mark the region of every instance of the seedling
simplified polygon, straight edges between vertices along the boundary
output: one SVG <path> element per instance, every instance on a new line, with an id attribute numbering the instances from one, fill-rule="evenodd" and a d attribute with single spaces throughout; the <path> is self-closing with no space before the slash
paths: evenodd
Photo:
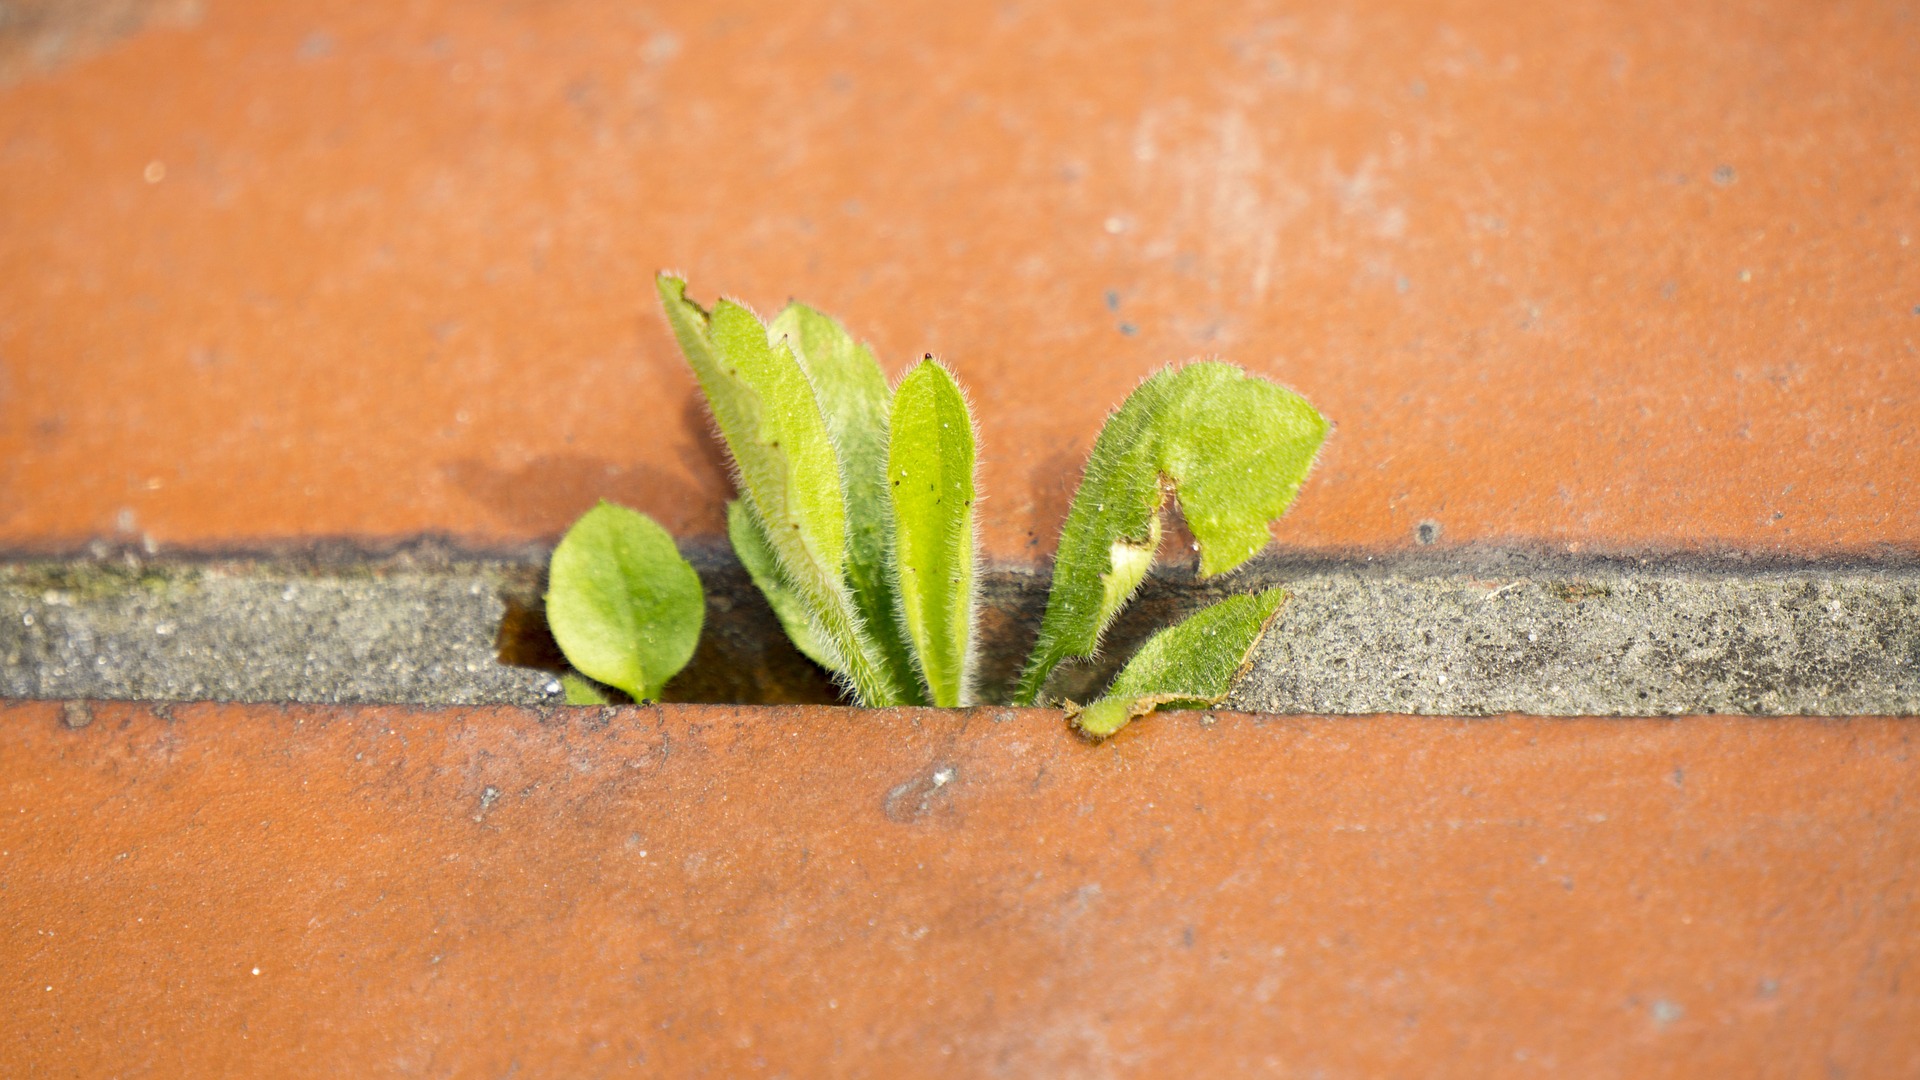
<path id="1" fill-rule="evenodd" d="M 550 565 L 547 616 L 554 637 L 571 664 L 583 674 L 641 700 L 659 697 L 662 686 L 690 660 L 705 617 L 701 583 L 691 566 L 678 554 L 670 535 L 647 515 L 603 501 L 577 521 L 554 551 Z M 588 682 L 569 678 L 569 701 L 600 697 Z"/>
<path id="2" fill-rule="evenodd" d="M 686 298 L 684 281 L 663 273 L 656 284 L 670 325 L 702 388 L 735 468 L 740 497 L 727 506 L 731 545 L 797 648 L 835 674 L 851 698 L 865 706 L 975 704 L 975 428 L 966 398 L 950 371 L 928 356 L 891 390 L 873 354 L 832 318 L 796 302 L 767 324 L 741 305 L 722 299 L 710 312 Z M 1045 703 L 1048 679 L 1061 663 L 1093 657 L 1105 632 L 1139 588 L 1159 548 L 1167 500 L 1174 497 L 1198 545 L 1202 576 L 1218 576 L 1241 566 L 1269 542 L 1268 526 L 1290 507 L 1326 434 L 1327 422 L 1299 395 L 1226 363 L 1200 362 L 1158 371 L 1105 421 L 1063 528 L 1041 632 L 1013 696 L 1014 705 Z M 690 658 L 700 629 L 699 583 L 657 524 L 635 512 L 604 503 L 577 522 L 555 552 L 547 606 L 557 642 L 580 673 L 648 699 Z M 1148 640 L 1095 703 L 1064 705 L 1083 734 L 1099 740 L 1158 707 L 1209 705 L 1224 699 L 1286 597 L 1277 588 L 1216 603 Z M 573 679 L 568 700 L 599 697 L 591 683 Z"/>

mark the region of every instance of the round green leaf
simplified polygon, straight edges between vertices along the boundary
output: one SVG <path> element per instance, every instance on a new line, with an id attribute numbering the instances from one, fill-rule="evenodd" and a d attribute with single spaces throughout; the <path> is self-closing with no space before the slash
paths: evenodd
<path id="1" fill-rule="evenodd" d="M 550 565 L 546 615 L 555 639 L 571 664 L 587 676 L 626 692 L 637 700 L 657 699 L 664 684 L 690 661 L 704 620 L 704 598 L 698 575 L 680 555 L 670 535 L 647 515 L 604 501 L 575 522 L 555 550 Z"/>

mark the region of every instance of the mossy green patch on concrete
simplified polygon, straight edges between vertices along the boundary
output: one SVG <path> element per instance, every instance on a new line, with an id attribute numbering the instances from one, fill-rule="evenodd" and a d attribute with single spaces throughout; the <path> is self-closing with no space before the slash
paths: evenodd
<path id="1" fill-rule="evenodd" d="M 151 565 L 135 561 L 74 561 L 43 560 L 0 565 L 0 589 L 9 593 L 38 594 L 48 603 L 93 603 L 133 595 L 156 597 L 172 595 L 197 588 L 202 576 L 201 568 L 190 565 Z"/>

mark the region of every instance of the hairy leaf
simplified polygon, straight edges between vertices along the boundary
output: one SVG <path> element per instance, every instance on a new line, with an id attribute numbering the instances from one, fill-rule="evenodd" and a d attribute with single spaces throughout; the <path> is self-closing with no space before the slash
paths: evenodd
<path id="1" fill-rule="evenodd" d="M 793 302 L 769 325 L 772 335 L 789 343 L 813 387 L 841 468 L 846 514 L 846 579 L 866 629 L 897 684 L 917 690 L 917 681 L 908 646 L 897 619 L 894 586 L 887 566 L 892 520 L 886 489 L 886 468 L 890 399 L 886 377 L 869 349 L 851 336 L 837 320 L 810 307 Z"/>
<path id="2" fill-rule="evenodd" d="M 903 620 L 933 704 L 944 708 L 969 703 L 974 571 L 974 433 L 967 403 L 952 375 L 930 358 L 911 370 L 895 392 L 887 473 L 895 522 L 895 553 Z"/>
<path id="3" fill-rule="evenodd" d="M 1285 514 L 1327 432 L 1325 420 L 1298 395 L 1225 363 L 1204 362 L 1160 371 L 1140 385 L 1108 420 L 1097 439 L 1062 533 L 1040 636 L 1015 693 L 1016 704 L 1036 703 L 1053 668 L 1066 659 L 1093 656 L 1101 636 L 1150 570 L 1161 536 L 1160 513 L 1171 485 L 1201 550 L 1201 573 L 1211 576 L 1237 568 L 1267 543 L 1269 522 Z"/>
<path id="4" fill-rule="evenodd" d="M 1175 373 L 1175 387 L 1158 421 L 1158 467 L 1172 483 L 1185 521 L 1200 547 L 1201 575 L 1212 576 L 1234 570 L 1264 548 L 1271 539 L 1270 524 L 1289 510 L 1327 433 L 1327 422 L 1305 399 L 1285 388 L 1222 362 L 1188 364 Z"/>
<path id="5" fill-rule="evenodd" d="M 845 516 L 838 464 L 825 421 L 806 373 L 785 344 L 770 341 L 765 327 L 751 311 L 723 298 L 710 315 L 685 297 L 683 281 L 663 275 L 658 281 L 662 302 L 683 352 L 696 375 L 737 468 L 743 493 L 768 528 L 773 548 L 804 590 L 810 579 L 837 583 L 841 578 L 845 555 Z"/>
<path id="6" fill-rule="evenodd" d="M 910 702 L 910 690 L 896 678 L 869 635 L 844 580 L 847 544 L 845 502 L 839 464 L 822 410 L 808 376 L 784 340 L 775 342 L 752 311 L 722 299 L 710 315 L 685 297 L 685 282 L 663 273 L 657 281 L 664 310 L 687 359 L 694 370 L 736 466 L 742 491 L 787 581 L 804 604 L 818 644 L 837 660 L 830 667 L 843 673 L 856 697 L 868 707 Z"/>
<path id="7" fill-rule="evenodd" d="M 1176 372 L 1165 368 L 1141 384 L 1106 421 L 1099 434 L 1064 525 L 1053 568 L 1053 580 L 1039 638 L 1016 692 L 1015 703 L 1033 705 L 1053 668 L 1068 657 L 1092 655 L 1105 628 L 1135 590 L 1150 567 L 1160 541 L 1159 509 L 1162 498 L 1154 455 L 1154 422 L 1166 404 Z"/>
<path id="8" fill-rule="evenodd" d="M 737 556 L 765 598 L 792 642 L 802 653 L 829 670 L 844 675 L 836 666 L 837 660 L 833 652 L 822 645 L 808 616 L 804 602 L 783 578 L 776 558 L 761 526 L 754 519 L 744 500 L 730 500 L 727 509 L 729 539 Z"/>
<path id="9" fill-rule="evenodd" d="M 648 516 L 604 501 L 581 517 L 569 530 L 552 555 L 546 604 L 547 618 L 555 639 L 570 663 L 584 675 L 624 691 L 637 700 L 656 699 L 667 680 L 683 668 L 692 656 L 704 619 L 704 596 L 697 574 L 677 550 L 670 535 Z"/>
<path id="10" fill-rule="evenodd" d="M 566 704 L 578 706 L 608 705 L 614 703 L 613 699 L 602 685 L 576 672 L 565 672 L 560 677 Z"/>
<path id="11" fill-rule="evenodd" d="M 1287 596 L 1283 588 L 1233 597 L 1211 606 L 1150 638 L 1116 677 L 1103 698 L 1083 708 L 1069 708 L 1070 716 L 1084 734 L 1098 740 L 1112 735 L 1134 719 L 1163 707 L 1201 707 L 1222 701 L 1251 661 L 1252 653 Z"/>

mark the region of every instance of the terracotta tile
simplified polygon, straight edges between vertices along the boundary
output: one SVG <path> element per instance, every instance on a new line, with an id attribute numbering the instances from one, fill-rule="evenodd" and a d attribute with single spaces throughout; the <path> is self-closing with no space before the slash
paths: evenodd
<path id="1" fill-rule="evenodd" d="M 1920 160 L 1903 150 L 1920 121 L 1911 21 L 1887 5 L 1342 1 L 1286 15 L 1241 2 L 1130 9 L 1080 0 L 1037 8 L 929 3 L 621 5 L 211 4 L 191 28 L 167 24 L 0 90 L 0 545 L 61 548 L 94 538 L 204 547 L 339 535 L 375 540 L 438 531 L 487 546 L 550 538 L 600 495 L 638 504 L 681 533 L 717 533 L 725 474 L 649 294 L 661 266 L 769 308 L 795 293 L 844 316 L 898 368 L 930 348 L 962 372 L 983 415 L 987 545 L 1001 559 L 1044 554 L 1100 414 L 1159 363 L 1216 354 L 1296 385 L 1340 424 L 1281 540 L 1304 547 L 1403 546 L 1429 521 L 1441 540 L 1809 551 L 1920 542 L 1920 263 Z"/>
<path id="2" fill-rule="evenodd" d="M 1920 1068 L 1920 1007 L 1911 988 L 1920 928 L 1910 870 L 1920 853 L 1912 721 L 1601 721 L 1155 717 L 1102 748 L 1078 743 L 1053 714 L 678 707 L 614 712 L 296 708 L 16 703 L 0 707 L 0 920 L 7 939 L 0 1042 L 16 1071 L 188 1075 L 592 1075 L 1190 1075 L 1910 1075 Z"/>

